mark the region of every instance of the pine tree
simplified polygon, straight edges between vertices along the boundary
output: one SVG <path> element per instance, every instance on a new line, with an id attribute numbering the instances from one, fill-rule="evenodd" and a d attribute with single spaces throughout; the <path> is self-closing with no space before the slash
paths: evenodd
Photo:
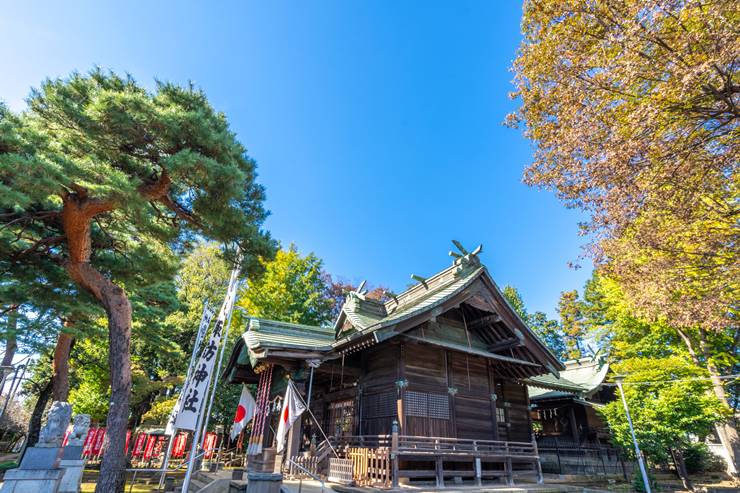
<path id="1" fill-rule="evenodd" d="M 165 257 L 190 250 L 194 237 L 204 237 L 241 247 L 246 271 L 258 269 L 257 256 L 271 256 L 275 245 L 260 227 L 266 216 L 263 188 L 256 183 L 255 165 L 230 129 L 225 116 L 214 110 L 201 90 L 159 82 L 151 93 L 131 79 L 97 69 L 86 75 L 75 73 L 66 79 L 47 80 L 28 98 L 28 112 L 14 116 L 4 108 L 0 114 L 0 256 L 16 271 L 45 259 L 58 263 L 79 289 L 90 292 L 107 314 L 111 397 L 107 419 L 108 445 L 96 491 L 109 493 L 123 490 L 125 460 L 124 447 L 132 378 L 130 356 L 133 305 L 126 292 L 126 278 L 154 278 L 171 268 Z"/>

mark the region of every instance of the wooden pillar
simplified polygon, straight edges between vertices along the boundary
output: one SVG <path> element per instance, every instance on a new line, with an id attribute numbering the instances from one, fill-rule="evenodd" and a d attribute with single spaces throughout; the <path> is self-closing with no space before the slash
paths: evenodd
<path id="1" fill-rule="evenodd" d="M 299 454 L 301 444 L 302 432 L 302 425 L 303 417 L 308 413 L 306 413 L 297 419 L 289 430 L 284 456 L 291 459 L 295 456 Z M 303 395 L 305 392 L 305 382 L 298 382 L 294 381 L 294 385 L 297 391 Z"/>
<path id="2" fill-rule="evenodd" d="M 544 483 L 544 478 L 543 476 L 541 463 L 538 451 L 537 443 L 536 438 L 533 437 L 532 440 L 533 448 L 535 456 L 535 467 L 537 475 L 537 483 L 540 484 Z"/>
<path id="3" fill-rule="evenodd" d="M 444 488 L 444 476 L 443 461 L 442 457 L 438 456 L 435 461 L 436 483 L 436 487 L 440 488 Z"/>
<path id="4" fill-rule="evenodd" d="M 571 430 L 571 434 L 573 441 L 577 444 L 580 442 L 578 432 L 576 419 L 575 415 L 574 406 L 571 404 L 569 407 L 569 419 Z"/>
<path id="5" fill-rule="evenodd" d="M 513 470 L 512 463 L 511 454 L 509 450 L 508 442 L 506 442 L 505 451 L 506 458 L 505 461 L 505 470 L 507 485 L 513 485 Z"/>
<path id="6" fill-rule="evenodd" d="M 398 424 L 395 420 L 392 425 L 391 459 L 392 463 L 392 487 L 396 489 L 399 485 L 399 459 L 398 455 L 399 443 L 399 437 Z"/>

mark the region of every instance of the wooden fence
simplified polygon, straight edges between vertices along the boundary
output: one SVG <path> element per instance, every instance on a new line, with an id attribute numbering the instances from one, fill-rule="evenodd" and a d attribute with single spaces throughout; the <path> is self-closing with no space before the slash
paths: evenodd
<path id="1" fill-rule="evenodd" d="M 365 448 L 349 448 L 347 451 L 347 456 L 352 462 L 353 478 L 356 483 L 361 486 L 372 486 L 387 487 L 391 485 L 391 468 L 390 451 L 386 448 L 377 449 Z"/>
<path id="2" fill-rule="evenodd" d="M 285 461 L 284 468 L 284 473 L 289 477 L 295 479 L 308 479 L 312 476 L 306 472 L 306 470 L 315 476 L 319 476 L 319 457 L 297 456 L 293 456 L 290 461 Z"/>
<path id="3" fill-rule="evenodd" d="M 327 479 L 331 482 L 346 484 L 352 484 L 354 481 L 353 466 L 353 462 L 351 459 L 331 458 L 329 460 L 329 473 Z"/>

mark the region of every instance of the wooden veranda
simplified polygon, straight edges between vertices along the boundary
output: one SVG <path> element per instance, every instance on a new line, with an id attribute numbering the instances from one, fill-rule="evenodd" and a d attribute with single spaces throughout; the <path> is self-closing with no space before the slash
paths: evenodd
<path id="1" fill-rule="evenodd" d="M 484 480 L 498 480 L 508 485 L 513 484 L 514 476 L 531 475 L 538 482 L 543 482 L 536 441 L 526 442 L 462 439 L 445 437 L 428 437 L 394 434 L 388 435 L 345 436 L 340 439 L 330 438 L 334 450 L 339 457 L 335 457 L 332 448 L 323 443 L 312 453 L 293 457 L 291 461 L 304 467 L 314 474 L 326 476 L 332 481 L 352 483 L 362 486 L 395 487 L 403 480 L 433 481 L 437 487 L 445 487 L 445 480 L 460 483 L 464 480 L 471 480 L 479 487 Z M 288 474 L 300 475 L 300 471 L 289 466 L 285 469 Z"/>

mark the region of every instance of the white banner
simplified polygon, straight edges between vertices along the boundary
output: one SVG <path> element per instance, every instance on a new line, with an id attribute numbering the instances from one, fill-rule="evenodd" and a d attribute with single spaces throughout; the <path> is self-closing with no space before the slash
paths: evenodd
<path id="1" fill-rule="evenodd" d="M 238 269 L 235 269 L 231 276 L 225 299 L 218 316 L 210 337 L 199 358 L 188 381 L 185 385 L 181 394 L 181 405 L 175 421 L 175 428 L 185 430 L 195 430 L 197 425 L 198 417 L 201 411 L 211 380 L 218 351 L 221 341 L 224 326 L 232 309 L 236 297 Z"/>
<path id="2" fill-rule="evenodd" d="M 194 342 L 193 353 L 197 352 L 208 328 L 215 314 L 205 303 L 203 312 L 198 331 Z M 169 417 L 164 434 L 174 436 L 175 430 L 175 419 L 179 412 L 182 402 L 182 398 L 183 394 L 178 395 L 178 399 Z M 191 356 L 191 362 L 189 366 L 185 381 L 185 387 L 190 380 L 192 372 L 192 367 L 194 362 Z"/>

